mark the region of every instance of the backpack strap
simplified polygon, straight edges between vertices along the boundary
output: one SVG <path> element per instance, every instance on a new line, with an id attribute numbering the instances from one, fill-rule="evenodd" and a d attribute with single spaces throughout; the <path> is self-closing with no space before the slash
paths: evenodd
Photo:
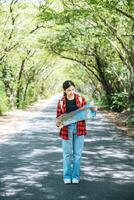
<path id="1" fill-rule="evenodd" d="M 77 97 L 79 98 L 80 106 L 82 105 L 82 97 L 81 96 Z"/>
<path id="2" fill-rule="evenodd" d="M 63 100 L 60 100 L 60 105 L 62 113 L 63 111 Z"/>

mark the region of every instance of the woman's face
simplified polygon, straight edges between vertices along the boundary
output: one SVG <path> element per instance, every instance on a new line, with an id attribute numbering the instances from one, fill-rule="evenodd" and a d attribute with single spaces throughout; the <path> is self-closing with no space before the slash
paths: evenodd
<path id="1" fill-rule="evenodd" d="M 75 87 L 73 86 L 68 87 L 65 91 L 65 92 L 67 96 L 67 97 L 71 98 L 74 97 L 75 89 Z"/>

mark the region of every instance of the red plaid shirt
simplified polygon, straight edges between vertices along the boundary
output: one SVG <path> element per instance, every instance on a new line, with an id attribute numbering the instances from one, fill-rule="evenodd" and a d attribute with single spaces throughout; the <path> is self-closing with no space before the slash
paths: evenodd
<path id="1" fill-rule="evenodd" d="M 58 117 L 63 114 L 66 113 L 66 99 L 64 95 L 61 100 L 58 101 L 57 110 L 57 117 Z M 81 121 L 77 122 L 77 134 L 78 136 L 82 135 L 86 135 L 87 133 L 86 128 L 86 124 L 84 119 L 83 121 Z M 86 103 L 86 99 L 78 94 L 75 94 L 76 107 L 77 106 L 79 108 L 85 105 Z M 60 131 L 59 136 L 64 139 L 66 140 L 70 139 L 68 137 L 68 126 L 64 126 L 64 127 L 60 129 Z M 59 101 L 62 101 L 62 105 L 61 107 L 61 102 Z"/>

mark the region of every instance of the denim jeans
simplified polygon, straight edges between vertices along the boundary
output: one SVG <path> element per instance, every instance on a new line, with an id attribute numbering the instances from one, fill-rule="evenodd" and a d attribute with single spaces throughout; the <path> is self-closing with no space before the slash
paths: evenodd
<path id="1" fill-rule="evenodd" d="M 68 126 L 68 132 L 69 140 L 62 140 L 63 156 L 63 179 L 72 179 L 74 178 L 80 180 L 80 162 L 83 148 L 84 144 L 84 135 L 80 136 L 77 136 L 77 125 L 78 124 L 74 123 Z"/>

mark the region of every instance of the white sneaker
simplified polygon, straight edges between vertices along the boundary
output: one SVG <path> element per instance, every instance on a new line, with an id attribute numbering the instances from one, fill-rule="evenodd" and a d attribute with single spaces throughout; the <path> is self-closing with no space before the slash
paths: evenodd
<path id="1" fill-rule="evenodd" d="M 64 179 L 64 184 L 71 184 L 71 180 L 69 179 Z"/>
<path id="2" fill-rule="evenodd" d="M 75 178 L 73 179 L 72 180 L 73 185 L 74 184 L 78 184 L 79 182 L 79 180 Z"/>

